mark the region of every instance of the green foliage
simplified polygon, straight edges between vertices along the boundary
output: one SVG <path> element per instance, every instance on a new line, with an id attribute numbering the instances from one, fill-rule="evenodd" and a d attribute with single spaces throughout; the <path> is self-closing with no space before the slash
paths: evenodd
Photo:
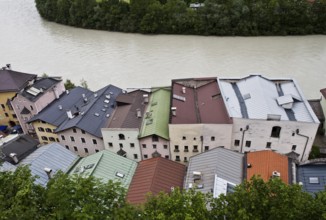
<path id="1" fill-rule="evenodd" d="M 205 6 L 196 10 L 189 8 L 190 3 L 204 1 L 181 0 L 131 0 L 129 4 L 124 1 L 116 0 L 104 0 L 100 1 L 92 0 L 35 0 L 37 8 L 41 16 L 51 21 L 80 27 L 113 31 L 134 32 L 154 34 L 160 33 L 165 34 L 186 34 L 209 35 L 242 35 L 246 36 L 267 35 L 292 35 L 315 34 L 326 34 L 326 0 L 320 0 L 310 1 L 304 0 L 259 0 L 255 1 L 247 0 L 204 0 Z"/>
<path id="2" fill-rule="evenodd" d="M 76 87 L 74 83 L 72 83 L 70 79 L 67 79 L 65 83 L 64 84 L 66 90 L 70 90 Z"/>
<path id="3" fill-rule="evenodd" d="M 317 146 L 313 145 L 311 151 L 309 155 L 309 160 L 312 159 L 320 158 L 321 154 L 320 152 L 320 148 Z"/>
<path id="4" fill-rule="evenodd" d="M 82 87 L 88 89 L 88 85 L 86 80 L 82 78 L 80 82 Z"/>

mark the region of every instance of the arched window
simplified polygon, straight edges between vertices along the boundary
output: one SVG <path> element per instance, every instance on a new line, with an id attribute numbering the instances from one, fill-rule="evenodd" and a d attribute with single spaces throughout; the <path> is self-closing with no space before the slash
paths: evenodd
<path id="1" fill-rule="evenodd" d="M 125 140 L 125 138 L 124 134 L 119 134 L 119 140 Z"/>
<path id="2" fill-rule="evenodd" d="M 272 128 L 271 137 L 279 138 L 280 137 L 281 127 L 279 126 L 275 126 Z"/>

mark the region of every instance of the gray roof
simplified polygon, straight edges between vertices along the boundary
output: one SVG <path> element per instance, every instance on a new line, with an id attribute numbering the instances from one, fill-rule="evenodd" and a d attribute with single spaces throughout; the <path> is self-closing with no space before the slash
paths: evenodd
<path id="1" fill-rule="evenodd" d="M 57 143 L 53 143 L 41 147 L 27 157 L 21 161 L 20 165 L 29 165 L 32 175 L 40 177 L 36 179 L 35 183 L 45 186 L 49 180 L 44 168 L 48 168 L 52 169 L 52 175 L 56 173 L 56 172 L 60 170 L 66 173 L 68 170 L 79 157 L 64 147 Z"/>
<path id="2" fill-rule="evenodd" d="M 20 135 L 15 138 L 7 143 L 3 144 L 1 147 L 2 155 L 2 159 L 13 164 L 15 164 L 14 160 L 10 157 L 10 153 L 15 153 L 18 159 L 18 161 L 20 161 L 29 155 L 34 151 L 36 150 L 38 145 L 39 145 L 39 142 L 31 137 L 32 136 L 27 135 L 23 134 L 25 135 Z"/>
<path id="3" fill-rule="evenodd" d="M 201 172 L 201 180 L 196 183 L 200 185 L 202 184 L 203 188 L 198 190 L 204 193 L 210 192 L 214 192 L 215 188 L 216 188 L 215 179 L 224 180 L 224 182 L 233 185 L 237 185 L 241 183 L 243 179 L 243 172 L 244 154 L 236 152 L 226 149 L 222 148 L 216 148 L 194 156 L 190 158 L 188 166 L 187 174 L 184 188 L 189 189 L 191 185 L 195 187 L 194 177 L 194 172 Z M 224 191 L 227 192 L 227 184 Z"/>
<path id="4" fill-rule="evenodd" d="M 312 194 L 325 190 L 326 182 L 326 160 L 322 161 L 324 162 L 319 162 L 316 160 L 318 162 L 311 161 L 305 162 L 305 164 L 301 165 L 298 166 L 297 173 L 297 182 L 301 182 L 303 187 L 304 191 L 308 192 Z"/>
<path id="5" fill-rule="evenodd" d="M 0 167 L 0 172 L 13 171 L 13 173 L 16 169 L 16 166 L 6 161 L 2 163 Z"/>
<path id="6" fill-rule="evenodd" d="M 112 85 L 109 85 L 93 93 L 91 93 L 87 96 L 87 102 L 82 101 L 82 102 L 75 106 L 74 110 L 77 114 L 74 118 L 70 119 L 67 116 L 65 119 L 55 131 L 58 132 L 75 127 L 79 128 L 93 135 L 98 137 L 102 137 L 101 128 L 106 127 L 111 116 L 116 107 L 116 98 L 123 90 Z"/>
<path id="7" fill-rule="evenodd" d="M 295 80 L 291 79 L 268 79 L 259 75 L 251 75 L 244 78 L 219 78 L 219 84 L 222 94 L 225 103 L 230 117 L 240 118 L 259 119 L 265 120 L 269 117 L 280 117 L 280 120 L 285 121 L 297 121 L 319 123 L 317 118 L 306 99 L 304 97 Z"/>
<path id="8" fill-rule="evenodd" d="M 55 77 L 46 77 L 42 78 L 39 78 L 35 80 L 33 84 L 25 88 L 20 94 L 24 97 L 33 102 L 35 101 L 45 93 L 42 92 L 45 92 L 52 88 L 53 88 L 53 86 L 57 84 L 61 81 L 62 81 L 61 78 Z"/>
<path id="9" fill-rule="evenodd" d="M 28 85 L 28 82 L 32 80 L 38 76 L 34 74 L 30 74 L 4 69 L 6 70 L 0 69 L 0 92 L 6 92 L 10 91 L 17 92 L 24 88 L 24 87 Z"/>

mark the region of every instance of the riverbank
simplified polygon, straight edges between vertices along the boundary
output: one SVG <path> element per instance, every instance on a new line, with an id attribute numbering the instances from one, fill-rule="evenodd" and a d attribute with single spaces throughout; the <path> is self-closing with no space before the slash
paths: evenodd
<path id="1" fill-rule="evenodd" d="M 67 25 L 90 29 L 149 34 L 168 34 L 230 36 L 272 36 L 322 34 L 326 34 L 326 2 L 320 0 L 310 1 L 304 0 L 292 1 L 294 0 L 254 1 L 241 1 L 231 0 L 224 3 L 213 0 L 207 0 L 202 4 L 197 7 L 189 7 L 191 1 L 185 0 L 139 0 L 129 3 L 117 0 L 105 0 L 101 1 L 91 0 L 35 0 L 38 11 L 42 17 L 48 20 Z"/>

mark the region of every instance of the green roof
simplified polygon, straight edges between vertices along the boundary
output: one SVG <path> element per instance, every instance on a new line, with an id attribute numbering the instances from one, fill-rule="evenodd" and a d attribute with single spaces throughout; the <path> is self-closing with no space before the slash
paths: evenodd
<path id="1" fill-rule="evenodd" d="M 168 140 L 169 138 L 169 132 L 168 128 L 170 108 L 170 98 L 171 90 L 166 88 L 158 88 L 153 91 L 149 102 L 147 112 L 143 121 L 143 122 L 140 134 L 140 138 L 146 137 L 152 135 L 156 135 Z"/>
<path id="2" fill-rule="evenodd" d="M 92 155 L 86 157 L 80 160 L 69 173 L 70 175 L 77 174 L 81 175 L 85 177 L 93 176 L 100 179 L 105 183 L 109 181 L 109 180 L 120 181 L 124 187 L 128 188 L 134 174 L 137 166 L 137 162 L 118 155 L 108 150 L 104 150 L 99 152 Z"/>

